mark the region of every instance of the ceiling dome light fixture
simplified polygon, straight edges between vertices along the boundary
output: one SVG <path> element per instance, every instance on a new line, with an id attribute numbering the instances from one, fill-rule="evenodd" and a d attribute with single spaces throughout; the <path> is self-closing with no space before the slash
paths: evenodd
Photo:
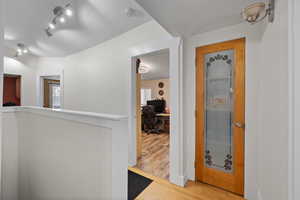
<path id="1" fill-rule="evenodd" d="M 27 46 L 21 43 L 18 43 L 17 45 L 17 49 L 16 52 L 17 50 L 15 57 L 18 57 L 23 55 L 29 53 L 29 51 L 27 47 L 25 47 Z"/>
<path id="2" fill-rule="evenodd" d="M 269 0 L 268 7 L 269 8 L 266 8 L 266 4 L 262 2 L 254 3 L 243 9 L 242 14 L 242 15 L 244 19 L 245 20 L 251 24 L 255 24 L 263 20 L 267 17 L 269 22 L 273 22 L 274 20 L 274 14 L 275 4 L 275 0 Z"/>
<path id="3" fill-rule="evenodd" d="M 53 12 L 54 16 L 50 23 L 49 22 L 47 29 L 46 27 L 45 32 L 49 38 L 50 37 L 53 36 L 53 32 L 52 31 L 56 28 L 59 23 L 62 24 L 64 24 L 66 21 L 67 20 L 66 17 L 72 17 L 73 15 L 73 11 L 71 7 L 71 5 L 70 3 L 66 5 L 62 7 L 63 6 L 58 6 L 53 9 Z"/>
<path id="4" fill-rule="evenodd" d="M 150 67 L 146 65 L 141 65 L 139 68 L 139 73 L 141 74 L 145 74 L 149 72 L 150 71 Z"/>

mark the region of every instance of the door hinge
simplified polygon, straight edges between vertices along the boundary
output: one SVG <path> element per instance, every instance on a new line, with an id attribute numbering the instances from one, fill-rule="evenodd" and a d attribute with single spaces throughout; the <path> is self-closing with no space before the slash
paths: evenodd
<path id="1" fill-rule="evenodd" d="M 197 118 L 197 110 L 195 110 L 195 118 Z"/>
<path id="2" fill-rule="evenodd" d="M 196 168 L 197 164 L 196 160 L 194 163 L 194 168 Z"/>

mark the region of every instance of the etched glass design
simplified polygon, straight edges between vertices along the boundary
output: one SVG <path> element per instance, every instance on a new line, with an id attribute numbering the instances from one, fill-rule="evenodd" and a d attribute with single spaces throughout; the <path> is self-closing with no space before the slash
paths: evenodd
<path id="1" fill-rule="evenodd" d="M 206 54 L 205 57 L 205 152 L 205 163 L 206 167 L 213 168 L 230 173 L 233 171 L 233 139 L 232 135 L 233 97 L 233 79 L 234 73 L 233 69 L 234 63 L 234 50 L 229 50 Z"/>

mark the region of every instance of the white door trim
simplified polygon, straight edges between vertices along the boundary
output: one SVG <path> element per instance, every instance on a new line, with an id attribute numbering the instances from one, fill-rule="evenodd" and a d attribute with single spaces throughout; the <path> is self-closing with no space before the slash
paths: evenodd
<path id="1" fill-rule="evenodd" d="M 164 49 L 169 49 L 170 69 L 170 96 L 171 101 L 170 105 L 171 109 L 170 130 L 171 135 L 170 138 L 170 182 L 180 186 L 184 186 L 186 181 L 184 174 L 183 161 L 183 135 L 182 128 L 183 130 L 182 113 L 182 82 L 182 42 L 181 38 L 174 38 L 169 40 L 157 41 L 149 42 L 142 45 L 137 46 L 130 49 L 131 55 L 131 62 L 132 64 L 130 72 L 129 111 L 129 131 L 130 135 L 129 148 L 129 165 L 132 166 L 136 165 L 136 133 L 135 126 L 136 122 L 135 117 L 136 106 L 135 101 L 136 93 L 135 91 L 136 67 L 135 65 L 136 57 L 146 54 Z"/>
<path id="2" fill-rule="evenodd" d="M 300 161 L 299 157 L 300 147 L 299 149 L 300 139 L 296 133 L 299 133 L 300 127 L 297 122 L 300 117 L 300 106 L 299 102 L 300 98 L 300 89 L 299 85 L 300 83 L 299 79 L 300 73 L 299 66 L 300 62 L 299 55 L 297 58 L 297 54 L 299 54 L 300 46 L 300 38 L 295 37 L 299 37 L 300 29 L 299 17 L 300 15 L 299 8 L 300 10 L 300 5 L 299 1 L 295 0 L 289 0 L 288 5 L 288 33 L 289 31 L 288 39 L 289 53 L 288 58 L 289 62 L 288 66 L 289 74 L 289 96 L 288 94 L 289 102 L 289 126 L 288 135 L 289 139 L 288 150 L 288 200 L 296 200 L 300 198 L 300 193 L 297 189 L 300 185 L 300 180 L 299 165 Z"/>

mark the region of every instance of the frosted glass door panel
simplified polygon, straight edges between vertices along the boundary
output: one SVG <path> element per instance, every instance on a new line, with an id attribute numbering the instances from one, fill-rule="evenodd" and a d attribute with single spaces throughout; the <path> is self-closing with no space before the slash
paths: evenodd
<path id="1" fill-rule="evenodd" d="M 206 167 L 213 168 L 230 173 L 233 171 L 233 139 L 232 135 L 233 95 L 233 82 L 234 50 L 226 50 L 205 55 L 205 128 L 205 163 Z"/>

